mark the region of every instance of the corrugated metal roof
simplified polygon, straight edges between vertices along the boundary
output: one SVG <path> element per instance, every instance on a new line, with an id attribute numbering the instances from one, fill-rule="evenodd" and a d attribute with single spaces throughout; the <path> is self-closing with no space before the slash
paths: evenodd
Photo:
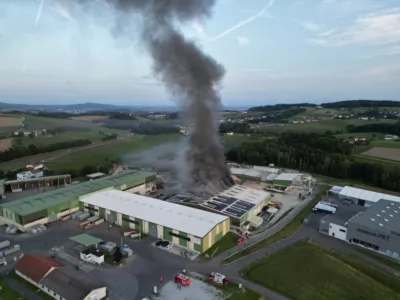
<path id="1" fill-rule="evenodd" d="M 379 193 L 367 190 L 356 188 L 348 186 L 345 186 L 339 194 L 340 196 L 363 200 L 370 202 L 376 202 L 380 200 L 381 199 L 385 199 L 397 202 L 400 202 L 400 197 L 398 197 L 381 193 Z"/>
<path id="2" fill-rule="evenodd" d="M 302 174 L 290 173 L 282 173 L 278 175 L 275 179 L 276 180 L 288 181 L 292 181 L 297 178 L 297 177 L 301 175 Z"/>
<path id="3" fill-rule="evenodd" d="M 22 216 L 28 215 L 41 210 L 46 209 L 75 200 L 82 196 L 102 190 L 121 186 L 121 185 L 136 181 L 145 180 L 145 178 L 156 174 L 145 171 L 131 170 L 98 179 L 64 187 L 55 190 L 21 199 L 3 204 L 1 206 Z"/>
<path id="4" fill-rule="evenodd" d="M 126 215 L 187 233 L 195 236 L 201 238 L 203 237 L 218 224 L 229 218 L 219 214 L 217 214 L 194 208 L 152 198 L 130 193 L 116 190 L 108 190 L 93 194 L 80 200 L 82 202 L 93 205 Z"/>
<path id="5" fill-rule="evenodd" d="M 272 173 L 270 174 L 266 177 L 267 182 L 268 181 L 272 181 L 276 179 L 279 175 L 280 174 Z"/>
<path id="6" fill-rule="evenodd" d="M 63 174 L 61 175 L 47 176 L 36 178 L 27 179 L 23 180 L 9 180 L 4 182 L 5 185 L 10 184 L 23 183 L 39 181 L 52 180 L 66 178 L 68 178 L 72 176 L 69 174 Z"/>

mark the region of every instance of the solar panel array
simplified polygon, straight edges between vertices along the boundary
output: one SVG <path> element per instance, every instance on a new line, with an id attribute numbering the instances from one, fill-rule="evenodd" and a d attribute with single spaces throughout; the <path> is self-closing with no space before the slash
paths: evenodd
<path id="1" fill-rule="evenodd" d="M 232 217 L 239 218 L 246 214 L 250 210 L 256 205 L 236 198 L 222 195 L 218 195 L 207 201 L 202 205 L 223 213 Z"/>

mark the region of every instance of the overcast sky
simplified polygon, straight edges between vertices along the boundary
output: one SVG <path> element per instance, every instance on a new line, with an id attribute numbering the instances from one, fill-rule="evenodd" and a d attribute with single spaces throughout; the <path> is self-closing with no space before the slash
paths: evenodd
<path id="1" fill-rule="evenodd" d="M 244 105 L 295 102 L 324 102 L 349 99 L 387 99 L 400 100 L 400 0 L 218 0 L 210 20 L 195 20 L 181 29 L 184 33 L 225 66 L 227 72 L 221 87 L 222 100 L 225 105 Z M 13 103 L 66 104 L 89 102 L 120 104 L 170 104 L 171 99 L 161 83 L 154 78 L 151 68 L 151 61 L 140 44 L 134 27 L 127 28 L 129 34 L 121 39 L 114 39 L 110 33 L 115 17 L 105 5 L 97 4 L 96 13 L 88 15 L 70 4 L 70 0 L 44 0 L 42 6 L 39 0 L 0 0 L 0 101 Z"/>

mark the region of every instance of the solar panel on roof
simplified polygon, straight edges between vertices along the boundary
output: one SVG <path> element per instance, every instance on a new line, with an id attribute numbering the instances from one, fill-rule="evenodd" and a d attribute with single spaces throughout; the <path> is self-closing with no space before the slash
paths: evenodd
<path id="1" fill-rule="evenodd" d="M 230 207 L 227 208 L 223 211 L 227 213 L 228 213 L 238 218 L 239 218 L 245 214 L 247 212 L 243 210 L 237 210 Z"/>

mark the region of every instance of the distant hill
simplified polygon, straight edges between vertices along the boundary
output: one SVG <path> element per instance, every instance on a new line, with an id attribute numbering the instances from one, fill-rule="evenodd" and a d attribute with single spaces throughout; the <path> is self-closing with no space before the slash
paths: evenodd
<path id="1" fill-rule="evenodd" d="M 314 107 L 319 105 L 325 108 L 350 108 L 363 107 L 367 108 L 380 107 L 400 107 L 400 101 L 388 100 L 346 100 L 344 101 L 333 102 L 327 103 L 318 104 L 304 103 L 282 104 L 260 106 L 252 107 L 247 110 L 250 111 L 255 111 L 268 112 L 285 110 L 290 108 L 299 107 Z"/>

